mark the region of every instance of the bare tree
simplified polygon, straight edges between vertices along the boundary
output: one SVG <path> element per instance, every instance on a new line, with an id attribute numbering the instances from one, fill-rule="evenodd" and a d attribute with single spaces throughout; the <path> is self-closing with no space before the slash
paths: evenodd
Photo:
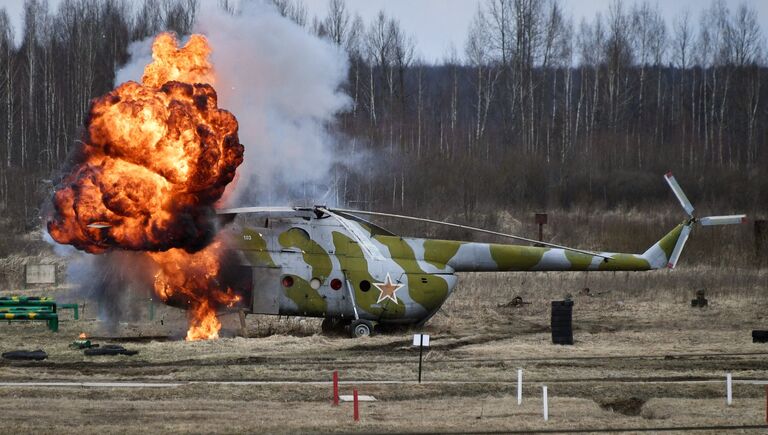
<path id="1" fill-rule="evenodd" d="M 398 79 L 398 88 L 397 92 L 399 93 L 401 106 L 405 105 L 405 72 L 413 60 L 415 47 L 415 43 L 413 37 L 405 34 L 398 21 L 394 19 L 390 19 L 387 27 L 388 35 L 391 45 L 390 54 L 392 58 L 392 64 L 397 71 Z M 393 80 L 389 79 L 391 89 L 393 86 Z"/>
<path id="2" fill-rule="evenodd" d="M 0 12 L 0 57 L 4 60 L 0 64 L 2 68 L 3 92 L 4 107 L 5 113 L 4 126 L 5 158 L 2 166 L 6 168 L 10 168 L 12 163 L 13 143 L 14 133 L 13 117 L 14 111 L 14 80 L 15 76 L 14 71 L 13 52 L 14 42 L 13 37 L 14 31 L 12 25 L 4 8 Z"/>
<path id="3" fill-rule="evenodd" d="M 743 2 L 737 9 L 733 18 L 732 25 L 728 27 L 729 32 L 728 37 L 729 41 L 727 45 L 732 49 L 732 60 L 735 65 L 742 66 L 756 62 L 762 57 L 761 47 L 764 42 L 758 22 L 756 10 Z"/>
<path id="4" fill-rule="evenodd" d="M 674 36 L 672 44 L 673 52 L 673 61 L 680 69 L 686 69 L 690 66 L 691 60 L 691 47 L 693 39 L 693 34 L 690 22 L 690 12 L 686 8 L 680 15 L 676 17 L 673 25 L 674 31 Z"/>
<path id="5" fill-rule="evenodd" d="M 376 89 L 374 75 L 375 69 L 378 69 L 380 75 L 383 81 L 391 84 L 391 73 L 392 47 L 391 32 L 389 31 L 388 20 L 383 11 L 379 11 L 376 17 L 370 24 L 365 38 L 366 48 L 366 54 L 370 65 L 369 84 L 369 108 L 371 121 L 374 125 L 377 121 L 376 114 Z M 389 86 L 389 94 L 392 95 L 392 86 Z"/>
<path id="6" fill-rule="evenodd" d="M 466 56 L 469 63 L 476 70 L 475 85 L 474 119 L 474 141 L 480 144 L 483 140 L 489 110 L 493 95 L 496 80 L 499 76 L 498 71 L 501 69 L 491 66 L 491 54 L 492 44 L 486 16 L 482 8 L 478 8 L 469 29 L 465 49 Z M 452 97 L 451 112 L 451 129 L 455 129 L 455 118 L 457 114 L 457 109 L 454 105 L 455 97 Z M 491 152 L 487 149 L 486 154 Z"/>
<path id="7" fill-rule="evenodd" d="M 307 9 L 302 0 L 270 0 L 275 7 L 279 14 L 293 21 L 301 27 L 306 27 L 308 22 L 307 17 Z"/>
<path id="8" fill-rule="evenodd" d="M 513 11 L 512 0 L 493 0 L 487 4 L 487 18 L 485 22 L 488 27 L 490 46 L 503 65 L 507 65 L 511 57 L 513 32 L 513 23 L 512 19 L 513 15 Z"/>
<path id="9" fill-rule="evenodd" d="M 329 0 L 328 7 L 328 13 L 323 23 L 328 36 L 336 45 L 343 46 L 347 41 L 350 23 L 350 15 L 347 9 L 346 2 L 345 0 Z"/>

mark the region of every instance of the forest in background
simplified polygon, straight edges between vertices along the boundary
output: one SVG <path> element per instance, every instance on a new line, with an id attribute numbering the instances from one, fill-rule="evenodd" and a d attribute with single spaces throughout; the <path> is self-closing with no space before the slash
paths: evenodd
<path id="1" fill-rule="evenodd" d="M 746 2 L 733 10 L 716 0 L 700 13 L 665 18 L 651 2 L 616 2 L 590 20 L 574 23 L 557 0 L 490 0 L 481 4 L 471 23 L 465 45 L 448 51 L 440 63 L 428 63 L 418 56 L 418 42 L 403 30 L 397 18 L 381 13 L 367 22 L 352 12 L 345 0 L 329 0 L 326 16 L 310 17 L 301 0 L 272 0 L 278 11 L 308 31 L 343 47 L 349 57 L 349 77 L 344 89 L 353 103 L 329 128 L 339 137 L 338 153 L 364 153 L 368 158 L 336 166 L 329 182 L 340 205 L 443 219 L 449 216 L 467 223 L 485 222 L 499 210 L 676 208 L 661 175 L 673 169 L 695 204 L 721 212 L 742 211 L 764 217 L 768 195 L 768 121 L 768 97 L 765 40 L 754 9 Z M 81 134 L 90 99 L 113 89 L 115 71 L 128 61 L 128 45 L 168 29 L 182 36 L 191 30 L 200 7 L 198 0 L 66 0 L 54 11 L 44 1 L 26 0 L 20 41 L 5 11 L 0 13 L 0 227 L 7 233 L 21 235 L 41 227 L 40 210 L 57 182 L 61 166 Z M 219 6 L 237 14 L 235 4 L 222 0 Z M 19 248 L 6 240 L 2 254 Z"/>

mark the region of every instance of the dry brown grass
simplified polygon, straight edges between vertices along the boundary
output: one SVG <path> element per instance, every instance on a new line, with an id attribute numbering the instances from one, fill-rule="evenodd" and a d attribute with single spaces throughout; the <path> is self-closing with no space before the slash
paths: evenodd
<path id="1" fill-rule="evenodd" d="M 236 314 L 224 316 L 224 340 L 184 343 L 185 312 L 158 306 L 155 322 L 148 322 L 148 313 L 139 309 L 141 320 L 111 325 L 95 320 L 96 307 L 89 303 L 82 321 L 73 321 L 65 313 L 59 334 L 49 333 L 42 323 L 0 324 L 0 351 L 42 347 L 51 357 L 43 363 L 17 363 L 0 360 L 0 381 L 62 380 L 85 381 L 329 381 L 333 370 L 340 370 L 344 394 L 356 385 L 363 394 L 374 394 L 380 401 L 362 405 L 362 422 L 352 423 L 349 403 L 333 409 L 329 404 L 330 386 L 310 384 L 225 385 L 193 384 L 168 389 L 56 388 L 0 387 L 0 412 L 13 432 L 116 433 L 140 431 L 204 433 L 355 431 L 431 431 L 620 428 L 760 424 L 764 421 L 765 391 L 761 385 L 735 384 L 735 406 L 725 407 L 723 375 L 730 371 L 737 380 L 768 378 L 768 346 L 751 342 L 750 329 L 766 327 L 768 271 L 731 264 L 726 267 L 687 263 L 685 258 L 677 270 L 638 273 L 612 272 L 462 274 L 458 287 L 438 314 L 423 328 L 433 336 L 433 345 L 425 360 L 424 385 L 415 384 L 418 353 L 410 347 L 410 330 L 357 340 L 320 335 L 318 319 L 248 316 L 249 339 L 231 336 L 240 328 Z M 170 341 L 150 339 L 122 343 L 141 352 L 133 357 L 87 357 L 67 346 L 81 330 L 92 336 L 171 336 Z M 574 297 L 575 346 L 552 346 L 548 328 L 550 300 L 561 299 L 568 292 Z M 517 367 L 525 369 L 525 404 L 516 406 L 514 378 Z M 551 421 L 541 421 L 540 385 L 549 385 Z M 690 308 L 690 300 L 699 288 L 705 289 L 710 305 L 704 309 Z M 517 308 L 498 306 L 518 295 L 531 304 Z M 593 296 L 579 294 L 587 286 Z M 388 380 L 403 381 L 399 384 L 379 383 Z"/>

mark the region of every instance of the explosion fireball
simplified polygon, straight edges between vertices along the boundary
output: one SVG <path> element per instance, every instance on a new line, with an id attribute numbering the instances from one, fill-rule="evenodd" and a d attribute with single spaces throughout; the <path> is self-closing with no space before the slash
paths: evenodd
<path id="1" fill-rule="evenodd" d="M 100 254 L 112 249 L 144 251 L 158 267 L 154 280 L 154 290 L 163 301 L 182 298 L 187 302 L 190 316 L 189 340 L 217 338 L 221 325 L 216 317 L 216 307 L 233 305 L 239 298 L 217 281 L 223 249 L 221 242 L 214 240 L 216 227 L 214 206 L 235 176 L 236 169 L 243 161 L 243 146 L 239 143 L 237 119 L 230 113 L 218 108 L 213 69 L 208 59 L 211 50 L 204 35 L 192 35 L 186 45 L 180 48 L 174 34 L 162 33 L 152 42 L 153 62 L 146 66 L 141 84 L 130 81 L 92 101 L 84 136 L 67 173 L 57 187 L 53 197 L 53 212 L 47 223 L 48 231 L 54 240 L 93 254 Z"/>

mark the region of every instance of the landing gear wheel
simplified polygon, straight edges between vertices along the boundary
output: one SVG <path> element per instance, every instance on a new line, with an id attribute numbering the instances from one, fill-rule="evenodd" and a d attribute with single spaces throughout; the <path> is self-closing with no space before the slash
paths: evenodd
<path id="1" fill-rule="evenodd" d="M 354 320 L 350 325 L 350 334 L 352 338 L 357 338 L 370 336 L 373 332 L 373 325 L 370 321 L 364 320 Z"/>

